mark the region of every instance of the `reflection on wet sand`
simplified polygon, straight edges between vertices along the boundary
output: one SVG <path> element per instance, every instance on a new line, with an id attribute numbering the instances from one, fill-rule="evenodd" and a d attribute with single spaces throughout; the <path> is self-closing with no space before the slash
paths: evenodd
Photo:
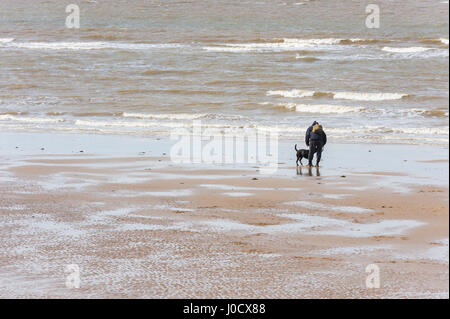
<path id="1" fill-rule="evenodd" d="M 296 167 L 297 175 L 304 175 L 302 169 L 305 168 L 306 168 L 308 176 L 318 176 L 317 177 L 321 176 L 320 174 L 320 170 L 318 166 L 315 166 L 315 175 L 313 173 L 313 168 L 312 166 L 308 166 L 304 167 L 302 166 L 298 166 Z"/>

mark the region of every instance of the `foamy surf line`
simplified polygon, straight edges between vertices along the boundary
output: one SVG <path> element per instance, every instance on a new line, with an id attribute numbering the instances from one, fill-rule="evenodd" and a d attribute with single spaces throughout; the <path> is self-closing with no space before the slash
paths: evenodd
<path id="1" fill-rule="evenodd" d="M 449 112 L 445 110 L 407 109 L 391 109 L 367 107 L 352 106 L 328 104 L 306 104 L 288 103 L 286 104 L 278 104 L 278 106 L 290 111 L 295 111 L 300 113 L 323 114 L 331 114 L 354 113 L 363 113 L 384 115 L 407 116 L 424 116 L 445 117 L 449 117 Z"/>
<path id="2" fill-rule="evenodd" d="M 160 114 L 130 113 L 126 112 L 122 114 L 123 117 L 128 118 L 149 119 L 159 119 L 180 120 L 191 120 L 203 118 L 208 116 L 208 114 L 191 114 L 187 113 L 173 114 Z"/>
<path id="3" fill-rule="evenodd" d="M 110 49 L 133 50 L 165 49 L 187 47 L 192 47 L 189 45 L 178 43 L 132 43 L 105 41 L 101 41 L 71 42 L 67 41 L 59 42 L 22 42 L 18 41 L 14 38 L 0 38 L 1 47 L 8 48 L 31 49 L 60 50 L 91 50 Z M 329 46 L 341 44 L 346 44 L 369 43 L 377 41 L 373 39 L 341 39 L 328 38 L 324 39 L 273 39 L 274 42 L 252 43 L 226 43 L 215 46 L 210 46 L 202 47 L 202 49 L 207 51 L 228 52 L 270 51 L 285 51 L 296 50 L 304 48 L 316 48 L 320 46 Z"/>
<path id="4" fill-rule="evenodd" d="M 170 43 L 136 43 L 114 42 L 42 42 L 16 42 L 14 38 L 7 38 L 5 39 L 0 39 L 1 48 L 25 49 L 46 50 L 96 50 L 107 49 L 130 50 L 141 50 L 162 49 L 166 49 L 186 47 L 184 44 Z"/>
<path id="5" fill-rule="evenodd" d="M 303 50 L 311 50 L 318 53 L 320 50 L 341 52 L 346 49 L 357 50 L 364 50 L 370 45 L 375 45 L 374 48 L 385 52 L 401 54 L 415 54 L 414 57 L 436 57 L 447 56 L 447 50 L 442 50 L 442 45 L 448 46 L 448 38 L 443 38 L 427 40 L 423 40 L 424 43 L 442 44 L 438 47 L 427 47 L 415 46 L 395 47 L 387 46 L 381 47 L 380 44 L 404 43 L 399 39 L 368 39 L 352 38 L 348 39 L 336 38 L 310 39 L 285 38 L 283 39 L 274 39 L 270 41 L 242 43 L 219 43 L 202 47 L 202 49 L 209 52 L 236 53 L 244 53 L 289 52 Z M 433 53 L 422 55 L 420 54 L 431 50 Z"/>
<path id="6" fill-rule="evenodd" d="M 448 57 L 449 53 L 448 48 L 444 49 L 443 48 L 427 47 L 413 46 L 415 47 L 389 47 L 387 46 L 380 49 L 388 55 L 392 57 L 403 59 L 404 58 L 408 59 L 411 58 L 423 59 L 432 58 L 443 58 Z M 443 46 L 444 43 L 445 42 L 439 41 Z"/>
<path id="7" fill-rule="evenodd" d="M 248 118 L 237 118 L 219 114 L 211 118 L 206 114 L 191 115 L 187 114 L 158 114 L 132 113 L 124 115 L 96 118 L 80 119 L 69 116 L 57 116 L 43 117 L 39 115 L 27 114 L 27 116 L 4 114 L 0 114 L 0 128 L 7 130 L 18 130 L 31 129 L 46 132 L 99 132 L 103 134 L 135 135 L 148 134 L 160 135 L 171 134 L 182 136 L 192 134 L 197 119 L 201 119 L 201 128 L 206 131 L 212 136 L 223 136 L 224 132 L 238 136 L 248 134 L 256 129 L 262 132 L 276 132 L 281 138 L 295 138 L 304 133 L 307 127 L 278 124 L 279 125 L 269 125 L 264 122 L 259 123 L 249 122 Z M 371 143 L 375 141 L 384 142 L 402 139 L 405 144 L 426 144 L 430 143 L 447 144 L 449 130 L 448 126 L 426 128 L 422 127 L 395 127 L 379 125 L 361 125 L 344 128 L 328 125 L 327 130 L 336 141 L 349 140 L 348 134 L 352 133 L 352 141 L 364 143 Z M 398 110 L 398 111 L 338 105 L 312 105 L 291 103 L 286 105 L 278 105 L 284 108 L 307 114 L 344 114 L 357 112 L 390 116 L 421 116 L 423 110 Z"/>
<path id="8" fill-rule="evenodd" d="M 363 101 L 377 101 L 394 100 L 398 100 L 410 96 L 409 94 L 399 93 L 386 93 L 346 92 L 331 92 L 323 91 L 325 92 L 306 90 L 295 89 L 291 90 L 271 90 L 266 92 L 266 96 L 276 96 L 290 98 L 320 97 L 327 96 L 331 97 L 334 99 L 350 100 Z"/>
<path id="9" fill-rule="evenodd" d="M 131 113 L 125 112 L 120 116 L 127 118 L 145 119 L 164 120 L 184 120 L 189 121 L 187 120 L 213 119 L 217 119 L 233 121 L 236 120 L 247 119 L 243 116 L 239 115 L 233 115 L 214 113 L 169 113 L 165 114 L 161 113 L 160 114 L 154 113 Z"/>
<path id="10" fill-rule="evenodd" d="M 214 52 L 233 52 L 237 53 L 242 52 L 248 52 L 293 51 L 308 48 L 314 49 L 319 47 L 330 48 L 334 46 L 373 44 L 381 41 L 388 42 L 391 40 L 366 39 L 354 38 L 345 39 L 341 38 L 304 39 L 292 38 L 284 38 L 280 39 L 272 39 L 272 40 L 247 43 L 218 43 L 213 46 L 207 46 L 203 47 L 204 50 Z"/>
<path id="11" fill-rule="evenodd" d="M 61 118 L 52 118 L 32 117 L 28 117 L 18 116 L 7 114 L 0 114 L 0 122 L 1 120 L 12 121 L 22 122 L 35 123 L 58 123 L 65 122 L 65 119 Z"/>
<path id="12" fill-rule="evenodd" d="M 423 52 L 431 50 L 435 49 L 434 48 L 422 47 L 383 47 L 382 50 L 387 52 L 396 53 L 416 53 Z"/>
<path id="13" fill-rule="evenodd" d="M 288 110 L 292 110 L 300 113 L 304 113 L 323 114 L 342 113 L 363 112 L 367 110 L 367 108 L 361 107 L 357 107 L 337 105 L 318 105 L 303 104 L 287 103 L 289 104 L 279 105 Z"/>

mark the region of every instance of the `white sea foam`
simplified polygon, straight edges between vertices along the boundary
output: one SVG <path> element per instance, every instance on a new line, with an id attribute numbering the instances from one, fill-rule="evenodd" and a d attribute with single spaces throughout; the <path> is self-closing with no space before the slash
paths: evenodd
<path id="1" fill-rule="evenodd" d="M 125 117 L 130 118 L 130 121 L 122 121 L 116 118 L 112 118 L 109 120 L 75 120 L 75 126 L 103 127 L 124 128 L 157 129 L 166 128 L 176 129 L 178 128 L 182 131 L 178 132 L 174 130 L 170 131 L 177 134 L 184 132 L 186 128 L 192 128 L 195 123 L 192 120 L 199 118 L 208 118 L 210 115 L 202 115 L 196 114 L 189 115 L 189 114 L 177 116 L 176 114 L 164 115 L 159 116 L 154 114 L 134 114 L 137 120 L 131 120 L 132 117 L 128 113 Z M 214 135 L 214 130 L 218 133 L 222 132 L 225 128 L 229 130 L 238 129 L 242 129 L 242 125 L 236 126 L 231 125 L 227 122 L 222 124 L 218 123 L 210 123 L 206 122 L 202 123 L 202 128 L 206 128 L 210 129 L 211 134 Z M 231 116 L 229 117 L 225 116 L 223 117 L 229 121 L 237 118 L 236 116 Z M 166 119 L 169 121 L 160 121 Z M 184 119 L 187 121 L 180 121 Z"/>
<path id="2" fill-rule="evenodd" d="M 242 52 L 275 52 L 292 51 L 306 49 L 313 49 L 323 47 L 328 47 L 340 44 L 344 39 L 331 38 L 315 39 L 307 39 L 286 38 L 282 39 L 274 40 L 274 42 L 254 43 L 228 43 L 215 46 L 207 46 L 202 48 L 205 50 L 215 52 L 233 52 L 237 53 Z M 345 41 L 352 41 L 352 39 L 348 39 Z M 354 39 L 355 41 L 360 39 Z"/>
<path id="3" fill-rule="evenodd" d="M 299 98 L 321 96 L 331 96 L 335 99 L 353 100 L 364 101 L 373 101 L 396 100 L 401 99 L 409 95 L 408 94 L 400 93 L 378 93 L 356 92 L 344 92 L 318 91 L 306 90 L 295 89 L 291 90 L 275 90 L 267 91 L 266 94 L 268 96 L 277 96 L 289 98 Z"/>
<path id="4" fill-rule="evenodd" d="M 396 93 L 366 93 L 346 92 L 337 92 L 336 94 L 335 92 L 333 98 L 336 99 L 354 100 L 363 101 L 375 101 L 394 100 L 398 100 L 403 98 L 404 97 L 408 96 L 408 94 Z"/>
<path id="5" fill-rule="evenodd" d="M 85 126 L 98 127 L 127 127 L 131 128 L 142 127 L 146 128 L 155 127 L 160 127 L 162 126 L 174 128 L 178 128 L 185 127 L 185 124 L 181 123 L 173 122 L 167 122 L 163 123 L 155 121 L 135 121 L 131 122 L 125 121 L 103 121 L 81 120 L 76 120 L 75 125 Z"/>
<path id="6" fill-rule="evenodd" d="M 377 42 L 378 41 L 375 39 L 348 38 L 350 39 L 337 38 L 302 39 L 297 38 L 285 38 L 281 39 L 273 39 L 273 41 L 248 43 L 224 43 L 213 46 L 207 46 L 203 47 L 204 50 L 214 52 L 233 52 L 237 53 L 242 52 L 286 52 L 305 49 L 318 49 L 322 48 L 327 49 L 331 49 L 335 46 L 340 47 L 344 45 L 352 45 L 365 44 Z"/>
<path id="7" fill-rule="evenodd" d="M 0 38 L 0 43 L 9 43 L 14 41 L 16 39 L 12 38 Z"/>
<path id="8" fill-rule="evenodd" d="M 328 104 L 307 104 L 289 103 L 284 104 L 279 104 L 279 106 L 289 110 L 296 111 L 302 113 L 330 114 L 337 113 L 348 113 L 353 112 L 358 113 L 362 112 L 367 113 L 377 113 L 381 115 L 413 116 L 438 116 L 440 117 L 445 116 L 449 117 L 449 112 L 442 110 L 435 111 L 427 109 L 390 109 L 370 107 L 364 107 Z"/>
<path id="9" fill-rule="evenodd" d="M 108 42 L 20 42 L 10 41 L 8 42 L 0 42 L 9 48 L 32 49 L 57 50 L 91 50 L 108 49 L 131 50 L 148 50 L 155 49 L 178 48 L 184 46 L 180 44 L 158 44 L 136 43 Z"/>
<path id="10" fill-rule="evenodd" d="M 448 126 L 446 127 L 440 127 L 420 128 L 398 128 L 392 129 L 394 133 L 414 134 L 435 135 L 448 135 L 449 133 L 449 128 Z M 375 129 L 379 129 L 378 130 L 383 128 L 387 129 L 389 128 L 381 127 L 375 127 Z"/>
<path id="11" fill-rule="evenodd" d="M 163 133 L 167 132 L 179 135 L 191 134 L 194 122 L 188 119 L 191 115 L 186 116 L 186 120 L 180 120 L 184 118 L 183 114 L 176 118 L 166 120 L 163 114 L 159 120 L 157 115 L 153 120 L 151 115 L 147 118 L 136 113 L 137 118 L 127 117 L 130 121 L 126 121 L 114 116 L 100 120 L 85 120 L 50 116 L 48 117 L 30 115 L 24 116 L 20 115 L 0 114 L 0 129 L 15 127 L 21 129 L 25 123 L 39 129 L 43 129 L 43 124 L 53 124 L 52 129 L 64 131 L 90 131 L 94 130 L 105 133 L 119 133 L 130 134 L 142 132 L 154 132 Z M 355 125 L 344 128 L 333 126 L 331 122 L 326 129 L 336 140 L 343 138 L 347 139 L 350 132 L 354 140 L 391 140 L 400 139 L 410 143 L 417 141 L 421 143 L 436 143 L 440 144 L 448 142 L 449 125 L 424 127 L 381 125 Z M 208 115 L 205 121 L 202 121 L 202 128 L 207 129 L 210 136 L 223 136 L 223 134 L 246 134 L 253 131 L 255 127 L 262 132 L 278 132 L 279 136 L 290 137 L 297 136 L 304 133 L 307 127 L 284 125 L 280 122 L 275 125 L 253 124 L 244 119 L 232 123 L 228 118 L 220 118 L 221 121 L 210 122 Z M 386 116 L 427 116 L 428 112 L 417 109 L 390 109 L 341 105 L 321 105 L 288 103 L 277 105 L 304 114 L 362 114 Z M 439 117 L 448 116 L 448 111 Z M 195 118 L 196 114 L 191 116 Z"/>
<path id="12" fill-rule="evenodd" d="M 145 113 L 147 114 L 141 113 L 123 113 L 122 116 L 125 117 L 137 118 L 146 119 L 159 119 L 180 120 L 191 120 L 200 118 L 205 117 L 208 115 L 206 114 L 190 114 L 186 113 L 182 114 L 151 114 Z"/>
<path id="13" fill-rule="evenodd" d="M 314 39 L 304 39 L 288 38 L 284 38 L 282 43 L 291 44 L 312 45 L 327 45 L 340 44 L 343 39 L 332 38 Z"/>
<path id="14" fill-rule="evenodd" d="M 449 127 L 429 127 L 431 128 L 407 127 L 375 126 L 365 125 L 367 126 L 357 126 L 349 128 L 345 128 L 327 127 L 327 132 L 334 134 L 336 138 L 341 134 L 347 137 L 349 133 L 362 134 L 369 134 L 375 136 L 386 136 L 391 139 L 396 135 L 403 139 L 402 133 L 410 135 L 414 138 L 420 135 L 427 135 L 441 138 L 449 134 Z M 81 126 L 87 126 L 92 128 L 103 127 L 110 127 L 116 129 L 122 128 L 127 131 L 134 131 L 140 129 L 146 129 L 162 131 L 169 129 L 175 134 L 181 135 L 186 134 L 186 130 L 192 128 L 192 122 L 178 122 L 172 121 L 168 122 L 154 121 L 136 121 L 132 122 L 116 121 L 93 121 L 77 120 L 75 124 Z M 224 128 L 231 133 L 241 134 L 249 127 L 240 125 L 234 126 L 227 124 L 212 124 L 206 123 L 201 126 L 207 130 L 210 135 L 222 136 Z M 272 132 L 275 130 L 280 134 L 284 136 L 297 135 L 307 129 L 305 127 L 271 126 L 258 125 L 258 129 L 262 131 L 267 131 Z M 422 137 L 419 139 L 422 141 Z"/>
<path id="15" fill-rule="evenodd" d="M 449 135 L 449 127 L 442 127 L 422 128 L 403 127 L 405 128 L 399 127 L 375 126 L 362 126 L 348 129 L 332 128 L 328 128 L 328 131 L 331 131 L 335 133 L 371 133 L 388 134 L 390 135 L 397 134 L 426 135 Z"/>
<path id="16" fill-rule="evenodd" d="M 449 39 L 443 38 L 438 39 L 440 40 L 442 44 L 449 45 Z"/>
<path id="17" fill-rule="evenodd" d="M 295 110 L 296 112 L 307 113 L 317 113 L 321 114 L 338 113 L 361 112 L 367 109 L 362 107 L 357 107 L 337 105 L 317 105 L 303 104 L 289 103 L 282 106 L 290 110 Z"/>
<path id="18" fill-rule="evenodd" d="M 0 126 L 6 126 L 10 128 L 16 121 L 18 128 L 22 122 L 39 128 L 39 124 L 61 124 L 54 125 L 53 129 L 66 131 L 75 130 L 96 130 L 108 133 L 109 132 L 129 133 L 138 132 L 170 132 L 180 135 L 184 135 L 192 129 L 194 123 L 190 120 L 182 121 L 176 119 L 164 121 L 156 119 L 146 119 L 123 121 L 116 118 L 111 118 L 107 120 L 76 120 L 50 117 L 26 116 L 3 114 L 0 118 Z M 448 141 L 449 126 L 415 127 L 365 125 L 342 128 L 329 125 L 326 130 L 338 139 L 342 137 L 347 138 L 350 132 L 356 138 L 360 136 L 369 136 L 375 139 L 402 139 L 407 138 L 412 142 L 418 139 L 422 143 L 425 137 L 428 142 L 436 142 L 440 143 Z M 282 106 L 302 113 L 335 114 L 344 114 L 360 112 L 378 114 L 413 115 L 422 114 L 416 110 L 389 110 L 370 107 L 365 108 L 353 106 L 335 105 L 310 105 L 290 103 Z M 241 122 L 234 124 L 229 121 L 216 123 L 205 122 L 201 125 L 212 136 L 223 136 L 224 130 L 231 134 L 244 134 L 249 130 L 253 130 L 255 126 Z M 303 133 L 306 127 L 279 125 L 258 125 L 257 128 L 262 131 L 272 132 L 277 131 L 280 136 L 298 136 L 299 133 Z"/>
<path id="19" fill-rule="evenodd" d="M 315 91 L 301 90 L 295 89 L 293 90 L 283 90 L 267 91 L 266 95 L 269 96 L 280 96 L 290 98 L 298 98 L 309 97 L 313 97 L 316 92 Z"/>
<path id="20" fill-rule="evenodd" d="M 383 47 L 382 50 L 387 52 L 396 53 L 414 53 L 423 52 L 431 50 L 433 50 L 433 48 L 421 47 Z"/>
<path id="21" fill-rule="evenodd" d="M 5 115 L 0 115 L 0 120 L 6 120 L 22 122 L 37 123 L 53 123 L 64 122 L 65 120 L 61 118 L 42 118 L 14 116 L 15 115 L 3 114 Z"/>

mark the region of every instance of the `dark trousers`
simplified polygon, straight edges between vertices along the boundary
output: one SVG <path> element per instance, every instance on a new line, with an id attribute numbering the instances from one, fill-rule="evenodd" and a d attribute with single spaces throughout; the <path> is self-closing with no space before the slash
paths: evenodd
<path id="1" fill-rule="evenodd" d="M 315 153 L 317 153 L 317 164 L 320 162 L 322 153 L 323 146 L 321 141 L 317 140 L 310 140 L 309 151 L 309 159 L 308 157 L 309 165 L 313 166 L 312 165 L 312 161 Z"/>

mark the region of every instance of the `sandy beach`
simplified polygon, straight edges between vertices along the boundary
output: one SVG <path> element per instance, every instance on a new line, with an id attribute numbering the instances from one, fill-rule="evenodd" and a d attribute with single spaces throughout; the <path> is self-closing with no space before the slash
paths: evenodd
<path id="1" fill-rule="evenodd" d="M 370 151 L 362 153 L 364 145 L 334 145 L 324 153 L 325 161 L 320 171 L 295 168 L 295 154 L 282 144 L 281 153 L 287 156 L 275 174 L 261 175 L 257 167 L 235 167 L 228 165 L 198 165 L 174 164 L 167 155 L 166 141 L 112 137 L 68 135 L 16 134 L 13 142 L 4 132 L 1 136 L 0 199 L 1 250 L 0 297 L 43 298 L 368 298 L 448 298 L 449 289 L 448 252 L 448 149 L 436 147 L 434 157 L 424 160 L 418 151 L 421 147 L 398 146 L 391 154 L 398 162 L 391 160 L 393 171 L 376 159 L 385 153 L 386 145 L 370 145 Z M 372 170 L 349 168 L 336 169 L 346 161 L 338 151 L 349 154 L 357 146 L 360 150 L 359 161 L 363 163 L 373 158 Z M 80 271 L 80 288 L 66 288 L 66 265 L 77 264 Z M 366 266 L 376 264 L 380 271 L 380 289 L 366 288 Z M 110 152 L 97 153 L 90 150 L 99 149 L 110 147 Z M 431 177 L 425 180 L 420 171 Z"/>
<path id="2" fill-rule="evenodd" d="M 1 0 L 0 5 L 0 197 L 0 299 L 17 298 L 253 298 L 322 299 L 449 298 L 449 2 L 440 0 L 376 1 L 255 0 L 241 1 L 170 0 L 78 1 L 73 3 L 54 0 Z M 301 149 L 303 165 L 308 164 L 307 148 L 324 152 L 319 167 L 296 166 L 296 146 Z M 289 309 L 299 313 L 300 305 Z"/>

